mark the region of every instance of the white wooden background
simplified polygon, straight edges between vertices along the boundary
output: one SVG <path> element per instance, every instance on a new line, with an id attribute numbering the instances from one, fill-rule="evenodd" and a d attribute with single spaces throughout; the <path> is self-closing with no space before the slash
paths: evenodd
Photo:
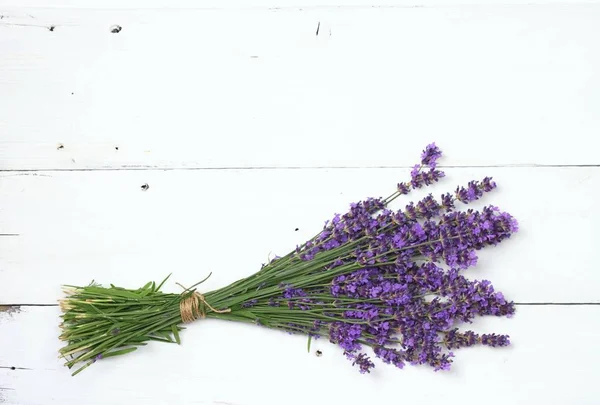
<path id="1" fill-rule="evenodd" d="M 375 1 L 337 0 L 324 7 L 313 0 L 245 2 L 141 0 L 0 0 L 0 234 L 0 403 L 20 405 L 213 404 L 225 405 L 406 403 L 411 404 L 600 404 L 600 289 L 598 136 L 600 127 L 600 2 L 495 2 L 483 4 L 431 1 Z M 458 351 L 453 370 L 444 374 L 413 366 L 401 371 L 379 363 L 371 376 L 360 375 L 325 338 L 312 344 L 323 356 L 307 353 L 305 339 L 254 327 L 207 320 L 193 325 L 182 335 L 183 346 L 153 344 L 131 355 L 99 362 L 74 379 L 57 358 L 60 284 L 83 284 L 93 280 L 135 287 L 173 272 L 173 281 L 191 284 L 213 271 L 205 289 L 213 289 L 256 271 L 270 254 L 285 253 L 318 230 L 324 220 L 361 197 L 387 195 L 408 173 L 424 145 L 434 140 L 443 148 L 447 178 L 434 189 L 437 195 L 473 178 L 492 175 L 501 187 L 482 202 L 501 206 L 519 219 L 522 231 L 497 248 L 482 252 L 479 267 L 468 271 L 470 277 L 485 278 L 520 304 L 513 319 L 480 319 L 473 326 L 476 330 L 509 333 L 514 345 L 506 349 L 471 348 Z M 121 25 L 121 33 L 110 33 L 112 25 Z"/>

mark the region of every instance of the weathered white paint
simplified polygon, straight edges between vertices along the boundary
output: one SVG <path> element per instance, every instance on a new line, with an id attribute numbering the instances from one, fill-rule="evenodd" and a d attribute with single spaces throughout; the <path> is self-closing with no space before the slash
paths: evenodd
<path id="1" fill-rule="evenodd" d="M 446 146 L 449 164 L 466 165 L 513 164 L 599 164 L 595 149 L 583 147 L 597 134 L 600 85 L 600 51 L 596 39 L 600 36 L 600 5 L 476 7 L 263 9 L 241 10 L 113 10 L 33 9 L 6 11 L 7 18 L 0 20 L 0 134 L 0 167 L 7 169 L 52 169 L 126 167 L 400 166 L 412 163 L 415 150 L 432 138 Z M 41 27 L 6 25 L 11 23 L 56 26 L 53 32 Z M 113 23 L 124 27 L 118 35 L 108 32 Z"/>
<path id="2" fill-rule="evenodd" d="M 600 3 L 493 1 L 493 6 L 445 4 L 437 0 L 364 2 L 333 0 L 326 8 L 313 1 L 264 0 L 251 2 L 140 1 L 0 0 L 0 233 L 19 236 L 0 236 L 0 304 L 53 304 L 60 296 L 60 284 L 96 281 L 134 287 L 172 272 L 174 281 L 192 283 L 213 271 L 204 288 L 213 289 L 254 272 L 270 255 L 281 254 L 313 235 L 334 212 L 343 212 L 350 201 L 387 194 L 406 174 L 426 142 L 437 141 L 445 151 L 448 177 L 432 190 L 436 195 L 474 178 L 493 175 L 501 187 L 480 203 L 497 205 L 518 217 L 522 230 L 512 239 L 481 254 L 480 265 L 467 275 L 492 280 L 495 286 L 520 303 L 600 303 L 597 205 L 600 174 L 594 138 L 599 131 L 600 85 Z M 59 313 L 57 307 L 24 307 L 9 314 L 0 306 L 0 403 L 13 405 L 146 404 L 361 404 L 370 403 L 531 404 L 596 404 L 600 305 L 547 306 L 520 306 L 514 319 L 477 319 L 475 330 L 510 333 L 514 346 L 501 351 L 481 348 L 458 351 L 454 371 L 445 374 L 414 367 L 401 371 L 379 364 L 372 376 L 361 376 L 325 339 L 312 344 L 325 352 L 321 358 L 306 352 L 306 340 L 250 326 L 211 321 L 197 322 L 182 335 L 183 346 L 153 344 L 128 357 L 101 361 L 74 379 L 57 359 Z M 108 32 L 114 23 L 124 27 L 118 35 Z"/>

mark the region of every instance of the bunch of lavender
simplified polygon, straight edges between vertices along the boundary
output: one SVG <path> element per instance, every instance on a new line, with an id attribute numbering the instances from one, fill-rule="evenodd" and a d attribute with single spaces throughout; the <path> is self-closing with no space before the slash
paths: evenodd
<path id="1" fill-rule="evenodd" d="M 450 369 L 454 349 L 480 344 L 495 347 L 509 345 L 509 336 L 460 331 L 457 326 L 470 322 L 478 315 L 509 316 L 514 313 L 514 303 L 510 302 L 487 281 L 467 280 L 460 271 L 477 264 L 477 250 L 500 243 L 518 229 L 516 219 L 494 206 L 488 206 L 479 211 L 471 209 L 460 211 L 455 206 L 477 200 L 497 186 L 489 176 L 436 198 L 431 194 L 416 203 L 409 203 L 403 210 L 393 211 L 388 208 L 393 199 L 437 182 L 445 175 L 435 166 L 442 153 L 433 143 L 422 152 L 421 163 L 413 167 L 410 181 L 398 184 L 396 191 L 387 198 L 371 198 L 351 205 L 348 213 L 334 216 L 317 235 L 285 256 L 272 260 L 257 272 L 228 286 L 202 295 L 193 286 L 180 294 L 160 293 L 161 286 L 152 282 L 137 290 L 93 285 L 82 287 L 66 286 L 67 297 L 60 302 L 64 312 L 61 338 L 67 342 L 60 352 L 68 367 L 78 367 L 75 374 L 102 358 L 128 353 L 151 340 L 180 343 L 179 333 L 183 324 L 203 317 L 258 324 L 265 327 L 308 336 L 310 349 L 310 339 L 324 337 L 342 348 L 344 354 L 362 373 L 369 372 L 375 365 L 363 349 L 370 347 L 374 356 L 401 369 L 405 364 L 430 366 L 436 370 Z"/>

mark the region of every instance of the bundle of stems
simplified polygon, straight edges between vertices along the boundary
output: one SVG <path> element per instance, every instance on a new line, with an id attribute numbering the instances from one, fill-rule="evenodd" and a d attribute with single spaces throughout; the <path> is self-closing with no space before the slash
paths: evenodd
<path id="1" fill-rule="evenodd" d="M 509 316 L 514 313 L 514 303 L 508 301 L 486 280 L 469 280 L 460 273 L 477 262 L 476 251 L 509 238 L 518 228 L 516 219 L 492 205 L 480 210 L 457 210 L 456 204 L 469 204 L 497 186 L 488 176 L 435 199 L 431 194 L 416 203 L 409 203 L 403 210 L 391 211 L 388 205 L 398 197 L 437 182 L 445 175 L 436 167 L 442 151 L 432 143 L 422 153 L 420 163 L 412 169 L 410 181 L 397 184 L 397 190 L 386 198 L 371 198 L 351 205 L 347 213 L 335 216 L 312 238 L 284 256 L 273 259 L 254 274 L 217 290 L 202 294 L 196 289 L 204 280 L 178 294 L 159 291 L 169 277 L 159 284 L 151 282 L 136 290 L 113 286 L 105 287 L 93 283 L 87 286 L 64 286 L 65 298 L 59 302 L 63 311 L 60 338 L 67 343 L 59 352 L 75 375 L 98 360 L 131 352 L 150 341 L 180 343 L 180 332 L 185 324 L 197 319 L 210 318 L 257 324 L 265 327 L 308 336 L 308 349 L 312 338 L 325 337 L 342 348 L 344 354 L 362 373 L 369 372 L 375 365 L 363 349 L 369 346 L 378 359 L 401 368 L 406 364 L 426 364 L 437 370 L 449 369 L 454 355 L 452 349 L 479 344 L 490 346 L 505 346 L 509 344 L 509 336 L 461 331 L 457 327 L 480 315 Z"/>

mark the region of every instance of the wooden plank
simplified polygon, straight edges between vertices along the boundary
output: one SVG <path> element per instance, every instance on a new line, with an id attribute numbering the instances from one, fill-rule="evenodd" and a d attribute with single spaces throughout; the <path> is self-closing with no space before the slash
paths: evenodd
<path id="1" fill-rule="evenodd" d="M 128 168 L 407 166 L 424 145 L 432 140 L 444 145 L 450 165 L 592 165 L 600 163 L 594 148 L 584 148 L 600 129 L 597 107 L 600 102 L 600 52 L 595 40 L 600 33 L 600 4 L 572 5 L 498 6 L 466 6 L 407 8 L 338 7 L 301 9 L 161 10 L 108 10 L 60 8 L 0 9 L 0 51 L 0 160 L 0 170 Z M 123 28 L 117 35 L 109 32 L 115 23 Z"/>
<path id="2" fill-rule="evenodd" d="M 311 398 L 320 403 L 367 404 L 375 398 L 382 403 L 400 401 L 412 404 L 459 403 L 467 405 L 481 404 L 483 397 L 487 405 L 530 404 L 533 397 L 543 404 L 594 404 L 600 394 L 596 368 L 600 358 L 600 351 L 590 347 L 600 339 L 600 306 L 572 307 L 520 307 L 512 319 L 479 319 L 471 327 L 480 332 L 502 332 L 510 334 L 513 345 L 507 348 L 495 349 L 477 347 L 457 350 L 453 370 L 447 374 L 420 367 L 408 367 L 401 371 L 376 361 L 376 367 L 370 375 L 360 375 L 334 346 L 325 339 L 313 341 L 313 353 L 306 353 L 306 339 L 252 326 L 205 320 L 190 326 L 182 335 L 182 345 L 152 344 L 124 357 L 102 360 L 74 378 L 55 356 L 59 347 L 57 322 L 59 313 L 57 308 L 27 308 L 0 323 L 0 335 L 4 336 L 0 353 L 0 365 L 25 367 L 29 370 L 0 369 L 0 379 L 4 404 L 88 404 L 93 405 L 190 403 L 199 404 L 234 404 L 239 405 L 304 404 Z M 322 357 L 314 356 L 315 349 L 323 350 Z"/>
<path id="3" fill-rule="evenodd" d="M 254 0 L 250 2 L 242 0 L 232 0 L 225 3 L 217 0 L 206 0 L 201 3 L 191 0 L 129 0 L 123 1 L 109 0 L 0 0 L 0 6 L 22 9 L 45 8 L 103 9 L 115 10 L 126 9 L 167 9 L 226 9 L 258 9 L 262 8 L 283 9 L 287 8 L 304 10 L 314 8 L 368 8 L 372 7 L 385 8 L 419 8 L 423 7 L 472 6 L 480 7 L 501 5 L 505 7 L 518 6 L 532 7 L 545 6 L 555 6 L 597 4 L 598 0 L 563 0 L 559 2 L 550 0 L 538 0 L 534 1 L 524 0 L 489 0 L 483 4 L 476 1 L 436 0 L 331 0 L 325 5 L 317 0 Z"/>
<path id="4" fill-rule="evenodd" d="M 271 256 L 286 253 L 315 234 L 335 212 L 344 213 L 351 201 L 390 194 L 397 183 L 409 177 L 407 169 L 317 169 L 277 170 L 248 170 L 17 172 L 0 174 L 0 232 L 19 235 L 0 239 L 0 304 L 55 303 L 61 293 L 60 284 L 114 283 L 130 287 L 140 286 L 151 280 L 159 280 L 172 272 L 174 281 L 192 285 L 213 271 L 213 276 L 202 287 L 209 291 L 253 273 Z M 481 252 L 479 266 L 466 272 L 469 277 L 489 279 L 510 298 L 518 302 L 600 302 L 597 238 L 600 221 L 596 204 L 600 182 L 600 169 L 594 168 L 449 168 L 447 178 L 429 190 L 438 195 L 470 181 L 492 174 L 500 186 L 473 207 L 494 204 L 514 215 L 520 222 L 521 231 L 511 240 Z M 406 198 L 393 207 L 399 208 L 408 202 Z M 168 288 L 177 291 L 172 282 Z"/>

